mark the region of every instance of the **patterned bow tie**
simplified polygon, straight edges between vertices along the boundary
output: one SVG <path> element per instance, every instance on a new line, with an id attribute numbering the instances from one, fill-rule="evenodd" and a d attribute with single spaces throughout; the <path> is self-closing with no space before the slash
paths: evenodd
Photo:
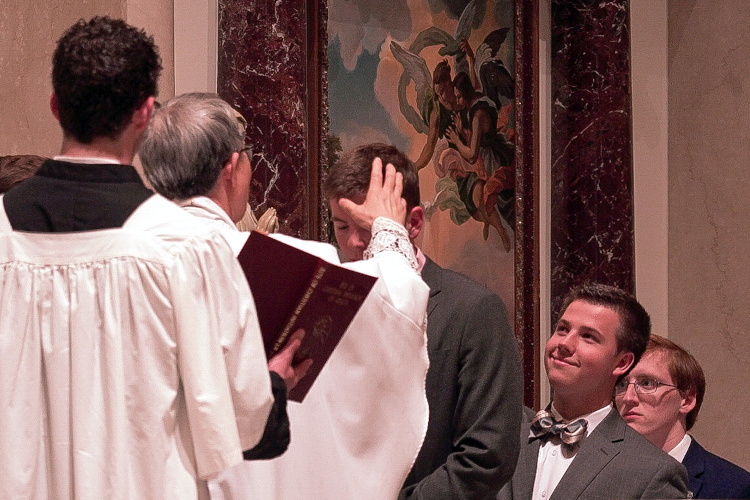
<path id="1" fill-rule="evenodd" d="M 555 420 L 551 413 L 546 410 L 541 410 L 536 415 L 530 426 L 529 439 L 548 437 L 555 435 L 559 436 L 562 442 L 568 445 L 573 445 L 579 443 L 586 435 L 587 425 L 587 421 L 583 418 L 567 423 Z"/>

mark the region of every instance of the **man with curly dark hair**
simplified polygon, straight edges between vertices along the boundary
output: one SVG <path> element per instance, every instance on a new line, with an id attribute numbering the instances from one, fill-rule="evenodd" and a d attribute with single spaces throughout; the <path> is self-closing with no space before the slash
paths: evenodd
<path id="1" fill-rule="evenodd" d="M 61 38 L 53 55 L 52 83 L 54 90 L 52 104 L 64 132 L 80 143 L 89 144 L 95 139 L 102 138 L 116 140 L 130 122 L 131 113 L 157 94 L 157 81 L 162 68 L 160 58 L 152 38 L 131 28 L 124 21 L 104 18 L 95 18 L 87 23 L 81 21 Z"/>
<path id="2" fill-rule="evenodd" d="M 0 498 L 67 499 L 191 499 L 208 497 L 207 480 L 243 460 L 243 453 L 260 441 L 274 399 L 253 300 L 243 274 L 224 238 L 171 202 L 147 189 L 131 164 L 153 111 L 161 61 L 152 37 L 118 19 L 99 17 L 77 22 L 62 35 L 53 56 L 51 108 L 63 131 L 61 153 L 43 164 L 37 173 L 0 197 L 0 403 Z M 288 368 L 299 339 L 285 350 Z"/>

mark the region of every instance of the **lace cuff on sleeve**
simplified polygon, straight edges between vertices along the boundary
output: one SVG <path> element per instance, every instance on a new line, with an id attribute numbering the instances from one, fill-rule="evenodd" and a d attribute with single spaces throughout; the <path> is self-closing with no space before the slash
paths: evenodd
<path id="1" fill-rule="evenodd" d="M 366 260 L 372 258 L 377 254 L 384 251 L 393 251 L 402 254 L 414 271 L 418 271 L 418 263 L 414 253 L 413 247 L 409 239 L 407 230 L 401 225 L 385 217 L 377 217 L 372 224 L 372 237 L 367 248 L 364 252 L 363 257 Z"/>

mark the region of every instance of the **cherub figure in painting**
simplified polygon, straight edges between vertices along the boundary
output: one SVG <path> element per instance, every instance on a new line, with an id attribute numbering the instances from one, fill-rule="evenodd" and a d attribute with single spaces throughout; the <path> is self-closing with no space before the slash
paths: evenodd
<path id="1" fill-rule="evenodd" d="M 437 208 L 450 211 L 451 218 L 458 226 L 471 218 L 483 223 L 483 237 L 487 240 L 490 226 L 498 232 L 506 251 L 510 251 L 511 240 L 503 219 L 512 232 L 514 225 L 514 161 L 513 132 L 509 125 L 515 81 L 497 54 L 510 29 L 503 28 L 492 31 L 479 46 L 475 55 L 467 40 L 479 14 L 479 4 L 474 0 L 463 10 L 454 37 L 434 26 L 420 32 L 408 50 L 391 41 L 391 53 L 405 67 L 398 88 L 400 110 L 417 132 L 427 134 L 427 140 L 415 164 L 420 170 L 431 162 L 439 178 L 436 184 L 437 196 L 426 210 L 428 217 Z M 441 45 L 438 55 L 453 57 L 456 78 L 451 79 L 451 68 L 447 58 L 439 62 L 431 74 L 420 52 L 426 47 Z M 407 100 L 406 89 L 411 80 L 415 83 L 417 112 Z M 455 88 L 458 82 L 462 89 Z"/>

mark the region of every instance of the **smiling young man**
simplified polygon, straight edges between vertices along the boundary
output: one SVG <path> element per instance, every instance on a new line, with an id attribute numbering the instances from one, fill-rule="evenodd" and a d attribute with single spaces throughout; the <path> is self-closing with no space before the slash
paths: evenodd
<path id="1" fill-rule="evenodd" d="M 522 426 L 520 457 L 512 480 L 499 494 L 498 499 L 530 500 L 545 500 L 667 498 L 685 498 L 687 494 L 687 481 L 684 467 L 628 427 L 611 403 L 614 387 L 619 378 L 626 374 L 642 355 L 650 334 L 650 319 L 643 307 L 629 294 L 615 287 L 595 284 L 588 284 L 570 290 L 564 301 L 561 316 L 545 350 L 544 361 L 553 395 L 551 405 L 537 414 L 533 421 Z"/>
<path id="2" fill-rule="evenodd" d="M 656 446 L 668 453 L 686 467 L 689 478 L 689 486 L 694 498 L 716 498 L 731 499 L 750 498 L 750 473 L 739 467 L 707 451 L 687 433 L 695 423 L 704 396 L 706 383 L 704 374 L 697 360 L 683 348 L 671 341 L 656 335 L 652 335 L 644 355 L 629 375 L 616 384 L 615 401 L 620 413 L 628 424 Z"/>

